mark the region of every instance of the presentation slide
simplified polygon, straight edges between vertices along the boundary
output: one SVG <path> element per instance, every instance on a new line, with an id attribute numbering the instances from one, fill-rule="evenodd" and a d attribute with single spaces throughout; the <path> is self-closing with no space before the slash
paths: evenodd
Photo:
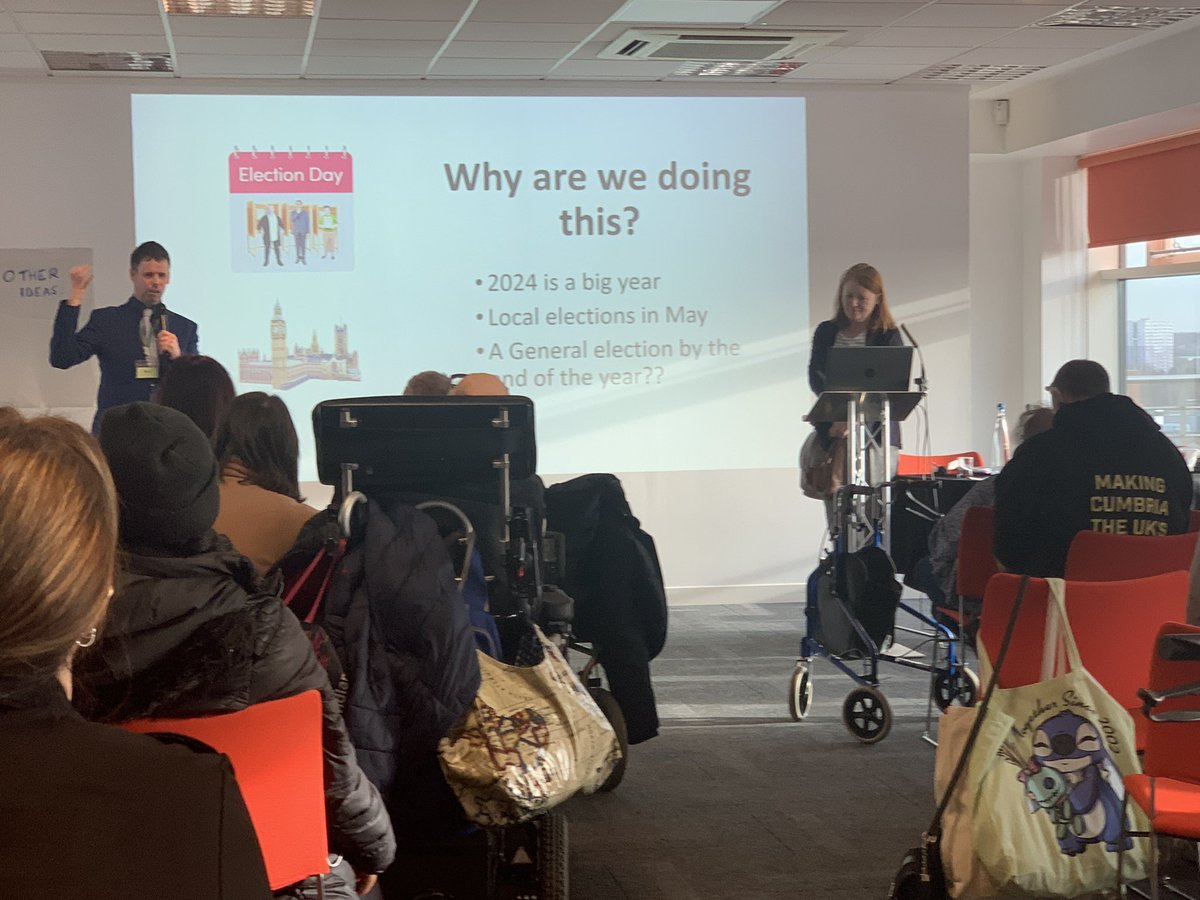
<path id="1" fill-rule="evenodd" d="M 172 254 L 172 282 L 164 301 L 199 323 L 200 350 L 227 366 L 239 391 L 274 391 L 287 402 L 302 438 L 301 479 L 316 480 L 310 415 L 315 403 L 332 398 L 400 394 L 411 374 L 491 372 L 536 404 L 540 472 L 559 474 L 794 467 L 809 404 L 805 110 L 803 98 L 429 97 L 133 95 L 132 120 L 137 240 L 159 240 Z"/>

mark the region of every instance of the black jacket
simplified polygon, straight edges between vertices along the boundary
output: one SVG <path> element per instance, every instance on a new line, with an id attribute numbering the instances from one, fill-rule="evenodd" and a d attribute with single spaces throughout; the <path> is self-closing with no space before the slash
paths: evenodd
<path id="1" fill-rule="evenodd" d="M 437 761 L 437 744 L 471 707 L 481 683 L 476 648 L 448 555 L 432 519 L 413 507 L 397 502 L 383 506 L 371 500 L 356 521 L 347 551 L 334 576 L 319 620 L 330 636 L 350 679 L 345 709 L 346 722 L 362 768 L 380 790 L 401 835 L 437 832 L 442 825 L 462 827 L 462 809 L 447 789 Z M 320 547 L 320 519 L 303 529 L 297 546 Z"/>
<path id="2" fill-rule="evenodd" d="M 825 389 L 827 360 L 829 351 L 834 345 L 838 329 L 836 322 L 832 320 L 825 320 L 818 325 L 813 335 L 808 373 L 810 387 L 814 394 L 820 395 Z M 904 342 L 897 327 L 885 330 L 870 331 L 866 333 L 866 346 L 901 346 Z M 814 424 L 823 446 L 829 447 L 829 423 Z M 893 421 L 890 428 L 891 446 L 899 448 L 901 443 L 899 422 Z"/>
<path id="3" fill-rule="evenodd" d="M 50 678 L 15 696 L 0 686 L 0 864 L 4 897 L 89 898 L 93 900 L 129 900 L 140 897 L 168 897 L 174 900 L 269 900 L 270 894 L 256 837 L 227 759 L 215 753 L 198 753 L 181 746 L 165 746 L 151 738 L 84 720 L 72 709 L 58 683 Z"/>
<path id="4" fill-rule="evenodd" d="M 180 717 L 237 710 L 260 701 L 278 699 L 316 688 L 322 693 L 327 822 L 331 852 L 342 854 L 361 872 L 381 872 L 392 862 L 397 844 L 381 798 L 360 768 L 328 680 L 296 618 L 273 596 L 259 592 L 253 563 L 233 550 L 225 537 L 212 534 L 197 554 L 180 558 L 127 553 L 100 642 L 77 659 L 77 704 L 88 717 L 112 722 L 151 717 Z"/>
<path id="5" fill-rule="evenodd" d="M 1110 393 L 1063 405 L 1055 415 L 1052 428 L 1025 441 L 996 479 L 994 552 L 999 562 L 1009 571 L 1041 577 L 1062 577 L 1069 544 L 1078 532 L 1088 530 L 1136 534 L 1173 534 L 1187 531 L 1193 481 L 1181 454 L 1148 414 L 1127 397 Z"/>

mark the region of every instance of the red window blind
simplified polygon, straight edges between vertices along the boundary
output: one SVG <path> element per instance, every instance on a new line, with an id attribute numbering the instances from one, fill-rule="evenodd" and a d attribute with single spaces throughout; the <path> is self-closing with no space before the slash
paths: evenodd
<path id="1" fill-rule="evenodd" d="M 1095 247 L 1189 235 L 1200 234 L 1200 130 L 1172 137 L 1082 157 L 1078 164 L 1087 171 L 1089 247 Z"/>

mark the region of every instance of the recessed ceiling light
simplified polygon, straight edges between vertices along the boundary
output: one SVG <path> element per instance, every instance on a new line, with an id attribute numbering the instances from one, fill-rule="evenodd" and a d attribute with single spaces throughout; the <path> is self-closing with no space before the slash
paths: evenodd
<path id="1" fill-rule="evenodd" d="M 163 8 L 168 14 L 179 15 L 224 16 L 310 17 L 313 15 L 314 0 L 162 0 Z"/>
<path id="2" fill-rule="evenodd" d="M 953 82 L 993 82 L 1010 81 L 1042 70 L 1047 66 L 996 64 L 960 64 L 948 63 L 932 66 L 914 74 L 912 77 L 927 80 Z"/>
<path id="3" fill-rule="evenodd" d="M 69 71 L 142 72 L 173 73 L 173 66 L 169 53 L 113 52 L 101 52 L 91 53 L 67 51 L 43 50 L 42 55 L 50 71 Z"/>
<path id="4" fill-rule="evenodd" d="M 610 21 L 616 21 L 680 25 L 721 24 L 746 24 L 756 20 L 778 4 L 776 0 L 630 0 Z"/>
<path id="5" fill-rule="evenodd" d="M 727 77 L 782 77 L 803 66 L 804 62 L 785 61 L 763 62 L 693 62 L 681 64 L 672 74 L 676 76 Z"/>
<path id="6" fill-rule="evenodd" d="M 1174 8 L 1130 6 L 1083 6 L 1069 9 L 1033 23 L 1035 27 L 1131 27 L 1156 28 L 1177 23 L 1200 14 L 1200 8 Z"/>

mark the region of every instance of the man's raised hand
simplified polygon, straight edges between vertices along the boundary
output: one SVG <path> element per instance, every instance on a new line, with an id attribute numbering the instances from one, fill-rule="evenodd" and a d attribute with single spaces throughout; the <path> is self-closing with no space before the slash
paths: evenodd
<path id="1" fill-rule="evenodd" d="M 71 283 L 71 290 L 67 301 L 68 305 L 76 307 L 80 306 L 88 288 L 91 284 L 94 276 L 92 266 L 87 264 L 83 264 L 71 268 L 69 272 Z"/>

